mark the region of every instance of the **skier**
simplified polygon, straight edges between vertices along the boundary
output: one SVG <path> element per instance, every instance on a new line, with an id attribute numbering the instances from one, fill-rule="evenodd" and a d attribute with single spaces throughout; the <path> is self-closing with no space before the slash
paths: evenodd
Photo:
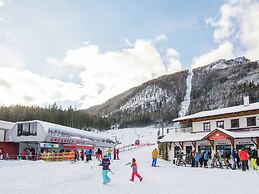
<path id="1" fill-rule="evenodd" d="M 195 159 L 195 165 L 197 168 L 199 163 L 200 157 L 200 155 L 199 150 L 196 154 Z"/>
<path id="2" fill-rule="evenodd" d="M 257 170 L 257 161 L 258 153 L 255 147 L 253 147 L 251 155 L 251 160 L 252 166 L 254 170 Z"/>
<path id="3" fill-rule="evenodd" d="M 98 147 L 96 154 L 96 156 L 99 162 L 100 161 L 102 160 L 102 150 L 99 148 Z"/>
<path id="4" fill-rule="evenodd" d="M 112 147 L 108 148 L 107 153 L 108 153 L 108 157 L 111 161 L 112 148 L 110 148 Z"/>
<path id="5" fill-rule="evenodd" d="M 84 150 L 82 148 L 81 153 L 81 160 L 84 161 Z"/>
<path id="6" fill-rule="evenodd" d="M 246 171 L 247 166 L 248 167 L 247 163 L 248 161 L 248 153 L 246 152 L 244 148 L 243 147 L 239 153 L 239 157 L 242 165 L 242 170 L 245 171 Z"/>
<path id="7" fill-rule="evenodd" d="M 134 182 L 134 180 L 135 174 L 140 180 L 141 181 L 144 179 L 138 174 L 137 169 L 137 164 L 135 158 L 133 158 L 132 161 L 131 165 L 132 169 L 132 175 L 130 181 Z"/>
<path id="8" fill-rule="evenodd" d="M 195 167 L 195 152 L 196 154 L 195 149 L 193 152 L 192 150 L 191 157 L 191 167 Z"/>
<path id="9" fill-rule="evenodd" d="M 113 152 L 114 158 L 112 159 L 116 160 L 116 155 L 117 155 L 116 151 L 117 153 L 116 148 L 114 148 Z"/>
<path id="10" fill-rule="evenodd" d="M 86 149 L 85 152 L 86 162 L 89 162 L 90 158 L 90 156 L 89 158 L 90 153 L 88 149 Z"/>
<path id="11" fill-rule="evenodd" d="M 74 161 L 75 163 L 78 159 L 78 152 L 75 148 L 74 152 L 75 156 L 74 154 Z"/>
<path id="12" fill-rule="evenodd" d="M 233 162 L 232 170 L 236 170 L 236 167 L 237 155 L 235 148 L 234 147 L 231 153 L 232 158 Z"/>
<path id="13" fill-rule="evenodd" d="M 106 184 L 110 182 L 110 177 L 108 175 L 108 171 L 110 171 L 109 167 L 110 163 L 110 160 L 106 154 L 102 160 L 102 164 L 101 162 L 102 168 L 102 172 L 103 184 Z"/>
<path id="14" fill-rule="evenodd" d="M 157 160 L 158 156 L 158 152 L 156 148 L 152 151 L 152 167 L 156 167 Z"/>
<path id="15" fill-rule="evenodd" d="M 119 149 L 116 149 L 116 155 L 118 161 L 119 159 Z"/>
<path id="16" fill-rule="evenodd" d="M 91 149 L 89 149 L 89 160 L 92 160 L 92 153 L 93 153 Z"/>
<path id="17" fill-rule="evenodd" d="M 207 163 L 209 159 L 209 155 L 208 151 L 206 151 L 203 156 L 204 162 L 204 167 L 207 168 L 207 166 L 208 168 Z"/>

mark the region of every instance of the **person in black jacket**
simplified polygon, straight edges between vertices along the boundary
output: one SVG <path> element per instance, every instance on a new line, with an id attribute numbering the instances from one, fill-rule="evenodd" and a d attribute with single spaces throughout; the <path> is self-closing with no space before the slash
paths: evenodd
<path id="1" fill-rule="evenodd" d="M 257 163 L 258 153 L 255 147 L 254 147 L 251 153 L 251 160 L 252 166 L 254 170 L 257 170 Z"/>
<path id="2" fill-rule="evenodd" d="M 106 184 L 110 182 L 110 177 L 108 175 L 108 171 L 110 171 L 109 164 L 110 166 L 110 160 L 106 154 L 102 160 L 102 164 L 101 162 L 102 168 L 102 174 L 103 180 L 103 184 Z"/>

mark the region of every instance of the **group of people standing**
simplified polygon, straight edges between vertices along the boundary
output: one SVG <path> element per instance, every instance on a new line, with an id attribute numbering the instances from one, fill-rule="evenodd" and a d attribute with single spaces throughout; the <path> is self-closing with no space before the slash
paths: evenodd
<path id="1" fill-rule="evenodd" d="M 192 155 L 192 160 L 191 158 L 192 163 L 192 167 L 198 167 L 200 163 L 200 167 L 203 167 L 203 165 L 206 169 L 208 166 L 208 162 L 210 153 L 208 152 L 210 151 L 205 151 L 201 153 L 199 150 L 194 157 L 193 155 L 195 154 Z"/>
<path id="2" fill-rule="evenodd" d="M 232 151 L 231 156 L 232 154 L 233 165 L 232 169 L 235 170 L 236 170 L 237 166 L 239 168 L 241 167 L 243 171 L 249 170 L 249 166 L 248 163 L 249 159 L 249 155 L 247 151 L 243 147 L 239 152 L 239 154 L 234 148 Z M 257 167 L 258 153 L 255 147 L 253 147 L 250 156 L 252 167 L 255 170 L 259 169 Z M 241 166 L 240 164 L 241 161 Z"/>
<path id="3" fill-rule="evenodd" d="M 88 161 L 91 160 L 92 160 L 92 149 L 88 149 L 84 150 L 82 148 L 80 152 L 79 150 L 74 150 L 75 154 L 74 160 L 75 162 L 80 160 L 80 157 L 82 161 L 90 162 Z"/>
<path id="4" fill-rule="evenodd" d="M 249 170 L 249 166 L 248 164 L 249 158 L 251 159 L 251 163 L 254 170 L 257 170 L 258 155 L 257 149 L 254 146 L 249 157 L 248 151 L 243 148 L 237 152 L 235 148 L 231 151 L 227 152 L 219 151 L 213 155 L 211 166 L 215 168 L 215 163 L 217 163 L 218 162 L 220 167 L 223 167 L 224 164 L 228 169 L 228 167 L 234 170 L 242 168 L 241 169 L 244 171 Z M 201 152 L 199 151 L 197 152 L 193 152 L 191 156 L 191 166 L 194 167 L 208 167 L 208 161 L 211 157 L 209 151 L 205 151 Z M 231 157 L 232 159 L 232 165 L 230 162 Z"/>

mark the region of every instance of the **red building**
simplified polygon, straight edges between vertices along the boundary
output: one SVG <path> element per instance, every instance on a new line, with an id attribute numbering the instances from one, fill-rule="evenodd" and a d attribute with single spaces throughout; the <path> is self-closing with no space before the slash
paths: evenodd
<path id="1" fill-rule="evenodd" d="M 6 142 L 6 137 L 7 131 L 11 129 L 14 125 L 15 123 L 3 121 L 0 120 L 0 159 L 6 159 L 6 156 L 12 157 L 16 157 L 18 155 L 19 151 L 19 144 L 17 143 L 10 142 Z"/>

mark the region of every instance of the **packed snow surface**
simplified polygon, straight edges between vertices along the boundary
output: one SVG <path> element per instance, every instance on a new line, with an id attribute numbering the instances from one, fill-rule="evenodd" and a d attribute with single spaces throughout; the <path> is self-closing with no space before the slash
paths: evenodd
<path id="1" fill-rule="evenodd" d="M 254 194 L 258 193 L 259 185 L 258 183 L 259 173 L 251 170 L 246 172 L 221 169 L 210 169 L 183 167 L 178 167 L 167 161 L 158 160 L 159 168 L 151 167 L 151 152 L 155 146 L 148 146 L 125 152 L 120 154 L 120 160 L 113 161 L 110 167 L 114 174 L 110 173 L 111 181 L 108 185 L 102 185 L 101 168 L 95 158 L 88 163 L 81 161 L 75 163 L 67 162 L 23 161 L 0 161 L 0 181 L 1 185 L 0 190 L 0 194 L 170 194 L 174 193 L 181 194 L 209 194 L 216 194 L 220 193 L 225 194 L 241 194 L 245 193 Z M 139 174 L 144 177 L 141 183 L 137 178 L 134 183 L 129 181 L 131 174 L 131 167 L 127 164 L 134 157 L 137 161 Z M 135 139 L 135 130 L 125 129 L 121 131 L 117 130 L 116 136 L 124 136 L 127 132 L 130 139 Z M 147 141 L 154 140 L 148 136 L 153 128 L 146 128 L 142 129 L 136 129 L 141 134 L 147 136 Z"/>

